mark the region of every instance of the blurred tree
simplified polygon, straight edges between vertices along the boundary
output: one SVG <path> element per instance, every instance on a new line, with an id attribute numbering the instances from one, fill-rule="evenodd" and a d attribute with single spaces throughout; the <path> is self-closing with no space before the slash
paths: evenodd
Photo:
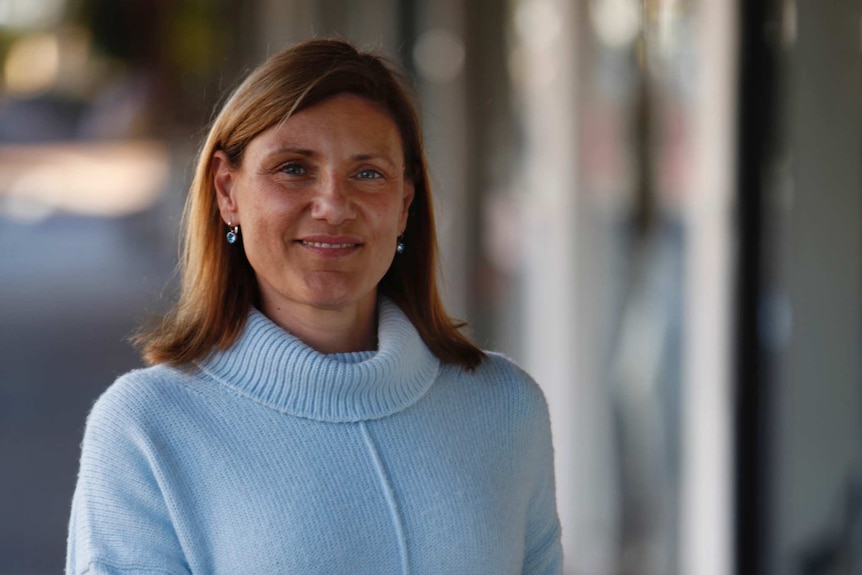
<path id="1" fill-rule="evenodd" d="M 206 120 L 218 94 L 208 88 L 225 66 L 224 58 L 235 41 L 237 31 L 227 26 L 239 4 L 230 0 L 126 0 L 119 2 L 112 0 L 80 0 L 73 10 L 73 18 L 90 31 L 94 48 L 113 62 L 113 77 L 107 83 L 132 83 L 145 99 L 146 131 L 153 135 L 168 135 L 200 125 Z"/>

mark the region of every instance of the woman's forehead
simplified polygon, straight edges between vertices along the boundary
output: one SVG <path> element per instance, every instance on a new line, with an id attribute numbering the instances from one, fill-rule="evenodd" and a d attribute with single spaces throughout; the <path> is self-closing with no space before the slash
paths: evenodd
<path id="1" fill-rule="evenodd" d="M 289 150 L 310 154 L 318 152 L 321 146 L 330 147 L 338 145 L 351 148 L 363 148 L 365 154 L 378 154 L 401 153 L 403 147 L 400 130 L 389 113 L 380 106 L 361 97 L 350 94 L 341 94 L 297 111 L 285 120 L 269 128 L 253 139 L 251 145 L 270 151 Z"/>

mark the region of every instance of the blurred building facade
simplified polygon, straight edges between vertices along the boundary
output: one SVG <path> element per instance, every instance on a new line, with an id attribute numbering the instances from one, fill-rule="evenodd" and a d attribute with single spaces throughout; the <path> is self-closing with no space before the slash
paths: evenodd
<path id="1" fill-rule="evenodd" d="M 423 114 L 438 220 L 445 298 L 452 314 L 467 319 L 477 342 L 512 356 L 543 385 L 551 408 L 567 575 L 835 574 L 860 572 L 860 535 L 860 321 L 862 226 L 860 90 L 860 2 L 637 0 L 0 0 L 0 254 L 0 458 L 0 575 L 60 571 L 80 440 L 88 407 L 117 375 L 140 364 L 125 340 L 143 314 L 159 311 L 171 297 L 180 213 L 194 155 L 214 107 L 249 69 L 285 45 L 311 37 L 337 36 L 385 53 L 402 65 L 416 85 Z"/>

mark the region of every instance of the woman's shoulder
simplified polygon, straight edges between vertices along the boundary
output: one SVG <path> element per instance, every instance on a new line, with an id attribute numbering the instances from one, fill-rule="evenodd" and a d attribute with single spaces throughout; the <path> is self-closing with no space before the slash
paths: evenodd
<path id="1" fill-rule="evenodd" d="M 176 427 L 181 421 L 181 410 L 190 404 L 182 399 L 188 396 L 190 385 L 184 385 L 183 380 L 192 377 L 178 369 L 165 366 L 156 366 L 131 371 L 117 378 L 96 400 L 87 417 L 82 441 L 81 470 L 103 469 L 105 461 L 120 461 L 129 469 L 143 466 L 156 445 L 162 445 L 176 435 Z"/>
<path id="2" fill-rule="evenodd" d="M 120 418 L 131 423 L 137 421 L 149 414 L 157 413 L 161 407 L 174 403 L 179 394 L 185 393 L 186 384 L 194 379 L 194 375 L 189 371 L 162 364 L 154 366 L 132 370 L 118 377 L 96 400 L 91 411 L 88 421 Z"/>
<path id="3" fill-rule="evenodd" d="M 512 446 L 516 450 L 529 451 L 543 442 L 549 427 L 550 416 L 545 396 L 539 384 L 514 361 L 502 354 L 486 352 L 486 356 L 477 368 L 471 371 L 449 364 L 444 365 L 438 384 L 432 390 L 433 404 L 453 422 L 460 416 L 471 428 L 484 430 L 495 435 L 493 441 Z"/>
<path id="4" fill-rule="evenodd" d="M 532 376 L 514 360 L 499 352 L 493 351 L 485 351 L 485 358 L 476 369 L 476 376 L 491 382 L 506 382 L 510 385 L 514 385 L 523 388 L 525 392 L 531 392 L 541 394 L 539 386 Z"/>
<path id="5" fill-rule="evenodd" d="M 459 372 L 458 380 L 468 388 L 473 388 L 480 393 L 500 396 L 511 402 L 522 404 L 541 411 L 547 411 L 546 399 L 540 386 L 533 377 L 513 360 L 499 352 L 486 351 L 484 360 L 472 371 L 467 371 L 455 366 L 448 367 Z"/>

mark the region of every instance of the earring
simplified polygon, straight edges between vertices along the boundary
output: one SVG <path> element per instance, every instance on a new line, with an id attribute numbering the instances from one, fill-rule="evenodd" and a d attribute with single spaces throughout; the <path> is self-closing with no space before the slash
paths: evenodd
<path id="1" fill-rule="evenodd" d="M 399 254 L 403 254 L 405 250 L 406 247 L 402 237 L 399 237 L 398 241 L 396 245 L 396 253 Z"/>
<path id="2" fill-rule="evenodd" d="M 232 226 L 232 222 L 228 221 L 228 227 L 229 229 L 226 235 L 226 239 L 229 244 L 235 244 L 238 239 L 239 233 L 239 226 Z"/>

